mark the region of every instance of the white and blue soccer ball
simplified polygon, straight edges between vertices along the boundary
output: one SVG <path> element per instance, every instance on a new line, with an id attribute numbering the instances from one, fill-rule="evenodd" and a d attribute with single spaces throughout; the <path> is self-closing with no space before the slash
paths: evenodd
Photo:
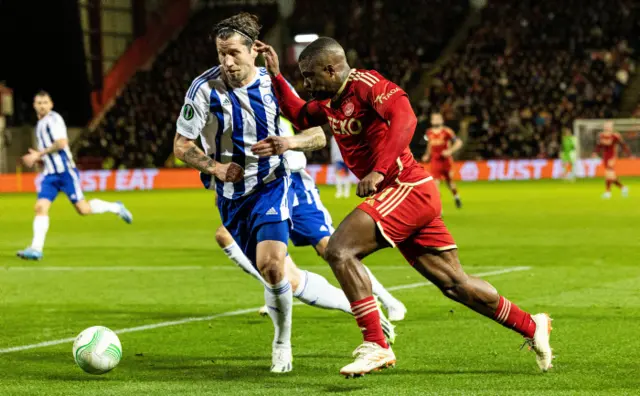
<path id="1" fill-rule="evenodd" d="M 76 337 L 73 347 L 73 354 L 76 364 L 84 371 L 91 374 L 103 374 L 108 372 L 115 368 L 120 362 L 122 355 L 122 347 L 120 341 L 114 331 L 102 326 L 94 326 L 84 330 Z"/>

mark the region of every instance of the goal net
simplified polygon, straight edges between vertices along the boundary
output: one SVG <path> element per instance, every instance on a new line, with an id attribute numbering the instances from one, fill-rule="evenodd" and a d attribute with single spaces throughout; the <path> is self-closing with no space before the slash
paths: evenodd
<path id="1" fill-rule="evenodd" d="M 577 141 L 577 158 L 582 159 L 589 158 L 592 154 L 597 143 L 598 134 L 603 131 L 603 124 L 607 121 L 613 121 L 614 125 L 614 130 L 620 134 L 625 142 L 628 144 L 634 156 L 640 156 L 640 119 L 576 119 L 573 125 L 573 131 Z"/>

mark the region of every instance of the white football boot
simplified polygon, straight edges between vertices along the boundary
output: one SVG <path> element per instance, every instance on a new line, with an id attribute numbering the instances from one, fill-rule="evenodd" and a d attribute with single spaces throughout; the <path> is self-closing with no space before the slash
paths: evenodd
<path id="1" fill-rule="evenodd" d="M 610 191 L 606 192 L 605 191 L 602 195 L 602 199 L 603 199 L 607 200 L 611 198 L 612 195 Z"/>
<path id="2" fill-rule="evenodd" d="M 621 190 L 622 197 L 627 198 L 629 195 L 629 187 L 627 186 L 623 186 Z"/>
<path id="3" fill-rule="evenodd" d="M 545 372 L 552 368 L 553 353 L 549 341 L 552 329 L 551 322 L 552 320 L 547 313 L 540 313 L 532 316 L 532 320 L 536 323 L 536 329 L 534 333 L 534 337 L 531 339 L 526 339 L 525 344 L 529 344 L 529 349 L 533 350 L 536 354 L 536 360 L 539 367 L 543 372 Z"/>
<path id="4" fill-rule="evenodd" d="M 373 342 L 364 341 L 353 353 L 355 361 L 345 366 L 340 370 L 340 374 L 345 376 L 347 378 L 359 377 L 372 372 L 395 366 L 396 360 L 395 355 L 390 347 L 386 349 Z"/>
<path id="5" fill-rule="evenodd" d="M 402 321 L 405 317 L 407 310 L 403 303 L 399 301 L 391 305 L 385 307 L 387 311 L 387 316 L 389 320 L 393 322 L 398 321 Z"/>
<path id="6" fill-rule="evenodd" d="M 286 373 L 292 371 L 292 351 L 290 346 L 274 346 L 272 350 L 272 363 L 270 371 L 273 373 Z"/>
<path id="7" fill-rule="evenodd" d="M 389 345 L 393 345 L 395 343 L 396 335 L 395 331 L 395 327 L 390 321 L 384 314 L 381 307 L 381 303 L 378 303 L 378 308 L 380 319 L 381 327 L 386 340 Z"/>
<path id="8" fill-rule="evenodd" d="M 267 305 L 265 305 L 261 307 L 258 312 L 260 316 L 268 316 L 268 309 Z"/>

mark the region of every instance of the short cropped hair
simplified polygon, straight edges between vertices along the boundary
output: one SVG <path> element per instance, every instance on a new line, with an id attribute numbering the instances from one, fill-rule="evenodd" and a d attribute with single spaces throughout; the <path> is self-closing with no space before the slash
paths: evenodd
<path id="1" fill-rule="evenodd" d="M 38 96 L 43 97 L 41 96 L 46 96 L 50 98 L 51 98 L 51 96 L 47 91 L 43 90 L 39 90 L 35 95 L 36 97 Z"/>
<path id="2" fill-rule="evenodd" d="M 328 37 L 320 37 L 311 43 L 300 53 L 298 61 L 301 62 L 301 61 L 314 58 L 321 54 L 327 53 L 333 50 L 342 50 L 341 46 L 335 39 Z"/>
<path id="3" fill-rule="evenodd" d="M 216 24 L 212 29 L 210 36 L 211 41 L 217 39 L 215 38 L 227 39 L 234 34 L 238 34 L 243 37 L 245 45 L 250 48 L 254 41 L 258 39 L 261 27 L 258 16 L 245 12 L 241 13 L 223 20 Z"/>

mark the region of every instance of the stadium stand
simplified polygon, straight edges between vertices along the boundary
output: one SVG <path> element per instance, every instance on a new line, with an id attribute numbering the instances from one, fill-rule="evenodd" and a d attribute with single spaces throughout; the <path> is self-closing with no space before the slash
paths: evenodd
<path id="1" fill-rule="evenodd" d="M 638 36 L 638 8 L 630 1 L 623 0 L 609 1 L 554 1 L 550 0 L 513 2 L 498 0 L 490 2 L 482 14 L 482 21 L 462 48 L 451 58 L 437 75 L 420 105 L 423 115 L 435 110 L 443 111 L 447 120 L 455 122 L 467 117 L 472 120 L 469 130 L 470 144 L 465 154 L 470 158 L 556 158 L 562 129 L 571 128 L 574 118 L 603 118 L 616 116 L 622 93 L 636 67 L 630 42 Z"/>
<path id="2" fill-rule="evenodd" d="M 598 118 L 616 116 L 623 90 L 637 68 L 634 58 L 640 35 L 638 8 L 631 0 L 550 0 L 511 2 L 507 0 L 494 0 L 482 12 L 481 22 L 434 77 L 422 97 L 412 97 L 418 114 L 423 118 L 433 111 L 442 111 L 448 123 L 456 128 L 464 121 L 468 128 L 464 156 L 473 159 L 556 157 L 562 128 L 570 127 L 576 117 Z M 344 46 L 353 67 L 376 69 L 406 89 L 413 87 L 439 56 L 468 13 L 467 0 L 430 0 L 427 8 L 421 0 L 408 0 L 402 2 L 327 0 L 323 1 L 298 1 L 293 14 L 286 23 L 290 34 L 316 32 L 336 37 Z M 94 132 L 84 137 L 78 144 L 80 161 L 86 167 L 162 167 L 170 154 L 175 118 L 179 111 L 185 91 L 194 77 L 217 62 L 215 51 L 206 40 L 208 29 L 216 20 L 241 10 L 226 6 L 223 13 L 220 9 L 206 10 L 194 16 L 183 33 L 160 54 L 149 71 L 141 71 L 132 80 Z M 251 10 L 261 16 L 264 32 L 276 21 L 276 7 L 261 6 Z M 285 74 L 298 90 L 303 91 L 296 66 L 282 67 Z M 321 151 L 313 154 L 310 162 L 327 162 L 328 154 Z"/>

